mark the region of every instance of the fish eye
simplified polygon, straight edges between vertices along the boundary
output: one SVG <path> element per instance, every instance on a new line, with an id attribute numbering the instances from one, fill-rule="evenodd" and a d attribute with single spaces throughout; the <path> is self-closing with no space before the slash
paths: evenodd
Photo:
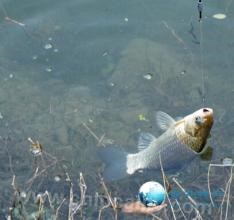
<path id="1" fill-rule="evenodd" d="M 196 116 L 195 119 L 195 123 L 199 125 L 202 124 L 203 121 L 201 117 L 200 116 Z"/>

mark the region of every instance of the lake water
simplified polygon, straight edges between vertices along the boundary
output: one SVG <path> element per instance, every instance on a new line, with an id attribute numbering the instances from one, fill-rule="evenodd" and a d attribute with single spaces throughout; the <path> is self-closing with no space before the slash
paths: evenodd
<path id="1" fill-rule="evenodd" d="M 74 185 L 75 202 L 79 197 L 79 176 L 82 171 L 87 187 L 87 200 L 83 210 L 83 217 L 78 213 L 75 219 L 98 219 L 99 211 L 103 204 L 97 194 L 101 196 L 105 193 L 100 183 L 100 175 L 103 170 L 103 164 L 96 152 L 106 143 L 113 143 L 130 152 L 136 152 L 137 139 L 141 131 L 149 132 L 159 136 L 161 132 L 155 122 L 155 113 L 159 110 L 166 112 L 175 118 L 190 114 L 204 105 L 214 109 L 215 121 L 208 144 L 213 150 L 212 158 L 208 160 L 198 159 L 173 173 L 168 173 L 169 180 L 174 174 L 198 204 L 197 208 L 204 219 L 224 219 L 227 210 L 227 219 L 233 219 L 234 215 L 232 207 L 233 197 L 233 187 L 230 183 L 230 207 L 226 209 L 226 196 L 221 209 L 224 191 L 231 172 L 231 168 L 210 168 L 210 184 L 214 202 L 213 208 L 208 194 L 207 173 L 210 163 L 222 163 L 222 158 L 233 157 L 234 102 L 234 76 L 233 72 L 234 58 L 234 5 L 232 0 L 204 2 L 204 6 L 202 22 L 198 23 L 197 1 L 125 0 L 71 0 L 67 1 L 55 0 L 28 1 L 2 0 L 0 4 L 0 179 L 1 219 L 5 219 L 15 201 L 14 219 L 20 219 L 18 211 L 20 202 L 24 204 L 23 215 L 30 220 L 37 212 L 36 195 L 48 191 L 53 199 L 54 210 L 46 200 L 44 207 L 43 219 L 52 219 L 52 215 L 61 203 L 57 218 L 67 219 L 69 192 L 68 174 Z M 162 181 L 161 172 L 150 171 L 107 184 L 109 191 L 122 202 L 128 199 L 136 199 L 139 187 L 148 180 Z M 195 209 L 184 194 L 172 180 L 171 199 L 177 219 L 184 219 L 176 201 L 180 203 L 185 216 L 190 219 L 196 215 Z M 169 207 L 156 215 L 163 219 L 172 219 L 172 213 Z M 129 216 L 119 213 L 119 219 L 152 219 L 152 217 L 136 216 Z M 113 210 L 109 208 L 103 211 L 102 219 L 113 219 Z M 42 155 L 35 155 L 41 148 L 33 147 L 28 138 L 34 142 L 38 141 L 42 147 Z M 15 184 L 19 189 L 21 195 L 15 194 L 11 182 L 15 175 Z M 212 17 L 220 12 L 227 16 L 223 21 Z"/>

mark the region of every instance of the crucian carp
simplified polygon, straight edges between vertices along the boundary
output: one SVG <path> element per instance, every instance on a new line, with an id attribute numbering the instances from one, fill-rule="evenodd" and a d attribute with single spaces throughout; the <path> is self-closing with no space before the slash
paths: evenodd
<path id="1" fill-rule="evenodd" d="M 149 133 L 141 133 L 138 143 L 138 147 L 139 151 L 137 153 L 129 154 L 120 150 L 107 147 L 100 152 L 100 154 L 106 165 L 104 172 L 104 178 L 110 181 L 120 179 L 128 175 L 133 175 L 137 170 L 152 169 L 160 169 L 160 156 L 162 162 L 163 168 L 167 170 L 178 166 L 178 164 L 182 164 L 192 159 L 197 155 L 199 155 L 203 152 L 213 124 L 213 110 L 210 108 L 203 108 L 192 113 L 177 121 L 167 114 L 161 111 L 156 113 L 156 119 L 158 126 L 165 132 L 157 138 Z"/>

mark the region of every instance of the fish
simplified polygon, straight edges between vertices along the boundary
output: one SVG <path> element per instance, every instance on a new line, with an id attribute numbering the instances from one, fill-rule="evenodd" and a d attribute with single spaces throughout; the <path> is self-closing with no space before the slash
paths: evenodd
<path id="1" fill-rule="evenodd" d="M 142 171 L 146 169 L 161 169 L 161 163 L 164 170 L 168 170 L 177 167 L 181 167 L 187 161 L 191 160 L 202 153 L 205 149 L 207 140 L 210 136 L 210 132 L 214 122 L 213 112 L 213 108 L 202 108 L 184 117 L 177 120 L 173 119 L 171 116 L 164 112 L 160 111 L 156 112 L 156 121 L 160 129 L 164 131 L 157 139 L 153 134 L 143 132 L 140 134 L 138 142 L 138 153 L 128 153 L 121 149 L 114 147 L 107 147 L 98 152 L 105 164 L 105 168 L 103 174 L 104 179 L 108 181 L 118 180 L 130 175 L 132 175 L 138 171 Z"/>

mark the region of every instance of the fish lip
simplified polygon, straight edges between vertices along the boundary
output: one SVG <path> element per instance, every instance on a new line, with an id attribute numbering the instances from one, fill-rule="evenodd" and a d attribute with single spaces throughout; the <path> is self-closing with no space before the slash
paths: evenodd
<path id="1" fill-rule="evenodd" d="M 213 114 L 213 109 L 212 108 L 208 108 L 204 107 L 203 109 L 203 113 L 208 114 Z"/>

